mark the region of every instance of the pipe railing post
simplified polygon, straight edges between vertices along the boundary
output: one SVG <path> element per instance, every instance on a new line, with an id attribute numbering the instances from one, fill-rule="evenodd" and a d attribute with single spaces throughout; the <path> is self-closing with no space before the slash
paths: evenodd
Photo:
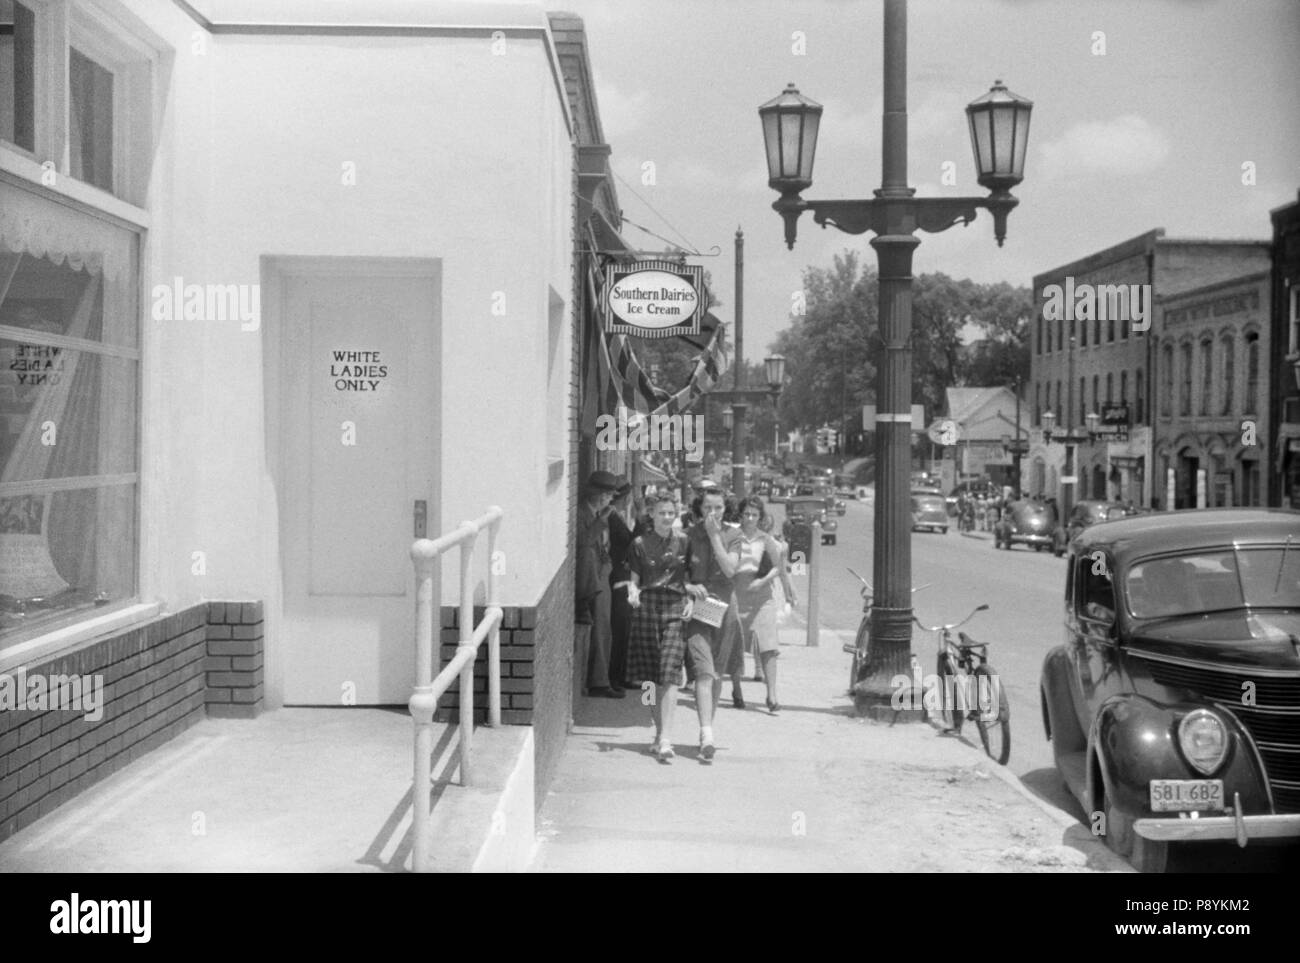
<path id="1" fill-rule="evenodd" d="M 820 630 L 819 621 L 819 578 L 822 528 L 820 519 L 816 518 L 811 523 L 811 536 L 809 552 L 809 592 L 806 643 L 808 647 L 818 647 Z"/>
<path id="2" fill-rule="evenodd" d="M 500 646 L 500 622 L 498 621 L 489 633 L 488 642 L 488 690 L 489 702 L 488 725 L 495 727 L 501 726 Z M 488 523 L 488 590 L 487 607 L 492 608 L 500 607 L 500 580 L 496 556 L 496 544 L 501 518 L 499 514 Z M 492 506 L 488 512 L 500 513 L 499 506 Z"/>
<path id="3" fill-rule="evenodd" d="M 477 528 L 473 522 L 462 522 L 461 530 L 470 530 L 467 538 L 460 543 L 460 558 L 459 653 L 460 647 L 471 641 L 474 629 L 472 567 Z M 459 750 L 462 785 L 468 785 L 471 765 L 469 744 L 472 736 L 472 682 L 473 662 L 464 667 L 469 671 L 469 681 L 467 686 L 464 668 L 461 673 L 459 727 Z"/>
<path id="4" fill-rule="evenodd" d="M 460 673 L 459 740 L 461 786 L 468 786 L 472 784 L 472 759 L 474 659 L 470 658 L 463 666 Z M 474 647 L 473 642 L 461 642 L 458 646 L 458 654 L 465 649 L 469 649 L 472 655 Z"/>

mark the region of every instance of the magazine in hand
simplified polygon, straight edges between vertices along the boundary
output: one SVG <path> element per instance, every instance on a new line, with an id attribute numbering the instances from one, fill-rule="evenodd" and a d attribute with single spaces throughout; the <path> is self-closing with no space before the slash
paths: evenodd
<path id="1" fill-rule="evenodd" d="M 692 612 L 691 619 L 713 627 L 719 627 L 724 617 L 728 607 L 728 603 L 713 596 L 709 596 L 702 600 L 695 600 Z"/>

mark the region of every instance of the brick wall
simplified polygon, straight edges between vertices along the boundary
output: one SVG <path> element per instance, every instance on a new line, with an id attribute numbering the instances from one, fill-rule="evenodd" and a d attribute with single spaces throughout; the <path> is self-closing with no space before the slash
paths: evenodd
<path id="1" fill-rule="evenodd" d="M 20 682 L 28 693 L 34 678 L 76 677 L 93 696 L 71 708 L 58 709 L 56 699 L 38 709 L 5 708 L 0 714 L 0 839 L 7 838 L 107 776 L 178 735 L 206 715 L 256 715 L 262 705 L 262 604 L 214 602 L 194 605 L 65 655 L 6 672 L 7 699 L 13 697 Z M 228 711 L 237 701 L 238 713 Z"/>
<path id="2" fill-rule="evenodd" d="M 205 699 L 209 716 L 227 718 L 255 718 L 263 706 L 264 644 L 263 606 L 261 602 L 210 602 L 208 614 L 207 653 L 204 663 L 207 690 Z"/>

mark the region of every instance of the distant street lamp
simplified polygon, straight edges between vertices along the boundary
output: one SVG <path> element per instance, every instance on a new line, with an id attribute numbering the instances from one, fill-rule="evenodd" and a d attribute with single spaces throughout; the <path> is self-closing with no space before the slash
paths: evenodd
<path id="1" fill-rule="evenodd" d="M 980 207 L 992 211 L 997 244 L 1004 243 L 1007 213 L 1019 203 L 1009 190 L 1022 180 L 1032 103 L 1009 92 L 1000 81 L 966 108 L 979 184 L 992 191 L 988 197 L 916 198 L 907 181 L 906 46 L 906 0 L 884 0 L 884 29 L 882 147 L 882 185 L 869 200 L 804 201 L 800 193 L 810 186 L 823 106 L 803 96 L 793 84 L 760 108 L 770 186 L 781 194 L 773 207 L 784 220 L 786 244 L 793 249 L 799 215 L 810 209 L 817 224 L 832 224 L 849 235 L 871 231 L 878 260 L 880 329 L 885 353 L 878 384 L 876 426 L 877 480 L 873 550 L 875 599 L 871 619 L 872 655 L 867 677 L 857 690 L 858 702 L 874 715 L 892 717 L 893 677 L 910 674 L 912 620 L 909 489 L 911 409 L 911 359 L 912 265 L 916 231 L 939 232 L 959 223 L 970 224 Z"/>

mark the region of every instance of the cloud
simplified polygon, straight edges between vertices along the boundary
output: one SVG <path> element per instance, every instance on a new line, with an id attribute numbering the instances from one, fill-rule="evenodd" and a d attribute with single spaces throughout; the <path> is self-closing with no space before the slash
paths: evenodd
<path id="1" fill-rule="evenodd" d="M 1170 153 L 1170 145 L 1166 136 L 1141 117 L 1130 114 L 1106 121 L 1079 122 L 1072 126 L 1060 137 L 1042 146 L 1040 153 L 1047 176 L 1102 173 L 1101 174 L 1132 175 L 1150 172 L 1160 167 Z"/>
<path id="2" fill-rule="evenodd" d="M 601 123 L 607 143 L 616 143 L 639 128 L 645 118 L 651 116 L 651 95 L 649 91 L 642 90 L 629 94 L 612 85 L 596 80 L 596 99 L 599 109 Z"/>

